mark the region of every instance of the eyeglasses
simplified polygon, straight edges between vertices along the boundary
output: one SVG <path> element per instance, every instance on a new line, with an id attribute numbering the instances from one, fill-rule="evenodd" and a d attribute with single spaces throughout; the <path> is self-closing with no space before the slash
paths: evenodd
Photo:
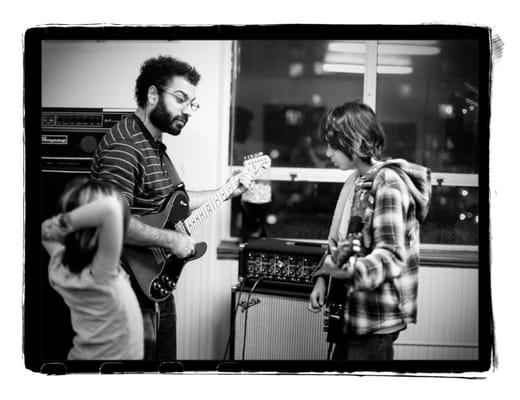
<path id="1" fill-rule="evenodd" d="M 199 104 L 184 98 L 184 97 L 179 94 L 175 92 L 171 92 L 163 89 L 162 91 L 170 95 L 175 98 L 176 101 L 183 109 L 189 106 L 192 111 L 196 111 L 200 108 Z"/>

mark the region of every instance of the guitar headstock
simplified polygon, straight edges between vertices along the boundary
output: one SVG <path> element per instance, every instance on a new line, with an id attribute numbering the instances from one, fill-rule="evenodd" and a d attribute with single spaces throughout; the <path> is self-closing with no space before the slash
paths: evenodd
<path id="1" fill-rule="evenodd" d="M 265 155 L 261 152 L 255 153 L 244 157 L 244 169 L 248 170 L 248 171 L 256 176 L 263 170 L 269 169 L 271 165 L 271 160 L 269 156 Z"/>

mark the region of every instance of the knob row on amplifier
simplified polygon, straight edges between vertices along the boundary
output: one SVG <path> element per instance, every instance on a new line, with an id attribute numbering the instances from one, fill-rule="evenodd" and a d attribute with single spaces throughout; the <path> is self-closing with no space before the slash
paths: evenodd
<path id="1" fill-rule="evenodd" d="M 239 259 L 239 273 L 242 278 L 253 279 L 263 278 L 264 283 L 273 282 L 299 286 L 303 285 L 308 286 L 312 284 L 312 275 L 317 268 L 324 252 L 325 248 L 320 244 L 298 243 L 274 239 L 256 239 L 245 244 L 241 247 Z"/>

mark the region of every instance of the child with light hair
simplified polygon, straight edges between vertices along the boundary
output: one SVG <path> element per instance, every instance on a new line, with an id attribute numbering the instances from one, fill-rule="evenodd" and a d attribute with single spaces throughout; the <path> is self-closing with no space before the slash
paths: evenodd
<path id="1" fill-rule="evenodd" d="M 49 283 L 59 293 L 70 310 L 71 321 L 75 336 L 67 358 L 71 360 L 127 360 L 143 358 L 143 324 L 141 312 L 135 294 L 130 285 L 129 277 L 120 264 L 123 241 L 129 217 L 129 211 L 126 202 L 112 185 L 83 179 L 75 180 L 67 186 L 61 197 L 59 207 L 61 213 L 42 222 L 42 243 L 50 257 L 48 268 Z"/>

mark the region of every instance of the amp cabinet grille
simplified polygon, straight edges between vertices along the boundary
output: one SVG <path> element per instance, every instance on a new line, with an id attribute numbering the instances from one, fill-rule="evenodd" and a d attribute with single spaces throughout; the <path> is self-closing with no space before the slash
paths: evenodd
<path id="1" fill-rule="evenodd" d="M 263 293 L 261 291 L 252 293 L 251 299 L 255 299 L 255 305 L 249 307 L 247 311 L 247 328 L 245 321 L 246 313 L 240 305 L 237 310 L 234 327 L 234 348 L 232 353 L 235 360 L 242 360 L 242 355 L 244 351 L 244 360 L 325 360 L 327 355 L 326 332 L 323 331 L 323 313 L 313 313 L 308 310 L 308 296 L 296 296 L 284 294 Z M 238 300 L 238 291 L 233 289 L 233 303 L 236 307 Z M 240 298 L 240 302 L 247 300 L 249 291 L 245 290 Z M 247 329 L 244 350 L 244 330 L 245 326 Z"/>

